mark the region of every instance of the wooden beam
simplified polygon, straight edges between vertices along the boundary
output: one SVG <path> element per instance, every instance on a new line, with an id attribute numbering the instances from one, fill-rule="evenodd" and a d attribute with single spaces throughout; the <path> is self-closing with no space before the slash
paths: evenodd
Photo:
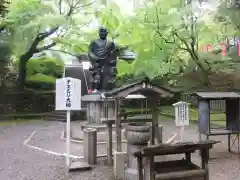
<path id="1" fill-rule="evenodd" d="M 156 130 L 158 130 L 158 117 L 157 106 L 157 102 L 154 100 L 152 100 L 151 103 L 152 119 L 151 135 L 151 145 L 154 145 L 155 144 Z"/>
<path id="2" fill-rule="evenodd" d="M 108 136 L 109 134 L 108 141 L 108 148 L 107 153 L 108 165 L 113 165 L 113 159 L 112 154 L 113 156 L 112 150 L 112 146 L 113 148 L 112 143 L 112 124 L 108 123 L 110 124 L 107 124 L 108 130 Z"/>
<path id="3" fill-rule="evenodd" d="M 117 149 L 116 147 L 117 151 L 117 152 L 121 152 L 122 151 L 121 142 L 121 124 L 120 109 L 120 100 L 121 99 L 117 98 L 115 100 L 115 113 L 116 119 L 115 123 L 116 127 L 116 135 Z"/>

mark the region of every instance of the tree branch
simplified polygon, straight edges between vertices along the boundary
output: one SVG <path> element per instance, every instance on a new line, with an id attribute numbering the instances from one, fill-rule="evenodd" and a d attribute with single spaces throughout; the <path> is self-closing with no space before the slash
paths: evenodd
<path id="1" fill-rule="evenodd" d="M 66 51 L 53 49 L 47 49 L 49 50 L 63 53 L 69 54 L 69 55 L 77 57 L 77 55 L 71 53 Z"/>
<path id="2" fill-rule="evenodd" d="M 36 53 L 38 53 L 42 51 L 47 50 L 52 47 L 53 47 L 58 43 L 54 42 L 50 44 L 36 49 L 35 52 Z"/>
<path id="3" fill-rule="evenodd" d="M 62 13 L 62 0 L 59 0 L 59 10 L 61 16 Z"/>
<path id="4" fill-rule="evenodd" d="M 174 44 L 175 42 L 175 38 L 173 41 L 169 41 L 165 38 L 164 37 L 162 33 L 160 31 L 160 24 L 159 20 L 160 22 L 159 15 L 159 11 L 157 5 L 155 8 L 157 23 L 156 21 L 157 25 L 157 29 L 156 33 L 167 43 L 169 43 Z"/>
<path id="5" fill-rule="evenodd" d="M 96 2 L 96 0 L 93 1 L 87 4 L 80 6 L 79 8 L 90 6 Z"/>
<path id="6" fill-rule="evenodd" d="M 163 48 L 162 48 L 156 43 L 154 44 L 157 46 L 159 50 L 163 50 Z"/>
<path id="7" fill-rule="evenodd" d="M 39 33 L 38 37 L 39 41 L 41 41 L 53 34 L 59 29 L 59 26 L 58 26 L 54 28 L 53 28 L 50 30 L 43 33 Z"/>

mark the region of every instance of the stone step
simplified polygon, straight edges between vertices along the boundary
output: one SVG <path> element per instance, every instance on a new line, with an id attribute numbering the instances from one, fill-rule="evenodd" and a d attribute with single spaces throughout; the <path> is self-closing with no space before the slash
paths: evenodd
<path id="1" fill-rule="evenodd" d="M 66 120 L 66 111 L 53 111 L 48 113 L 47 113 L 44 118 L 45 120 L 52 121 L 58 121 L 65 122 Z"/>
<path id="2" fill-rule="evenodd" d="M 47 117 L 51 117 L 62 118 L 66 118 L 66 114 L 48 114 Z"/>
<path id="3" fill-rule="evenodd" d="M 55 121 L 66 122 L 66 118 L 62 118 L 50 117 L 45 117 L 45 120 L 51 121 Z"/>
<path id="4" fill-rule="evenodd" d="M 46 112 L 46 116 L 45 114 L 44 119 L 52 121 L 61 121 L 65 122 L 66 120 L 66 111 L 55 111 L 47 113 Z M 71 121 L 85 120 L 85 113 L 87 113 L 83 110 L 84 111 L 76 112 L 72 112 L 71 115 Z"/>

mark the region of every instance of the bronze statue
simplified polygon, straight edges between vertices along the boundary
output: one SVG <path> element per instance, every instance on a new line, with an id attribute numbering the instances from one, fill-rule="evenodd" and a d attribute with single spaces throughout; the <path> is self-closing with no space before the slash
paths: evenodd
<path id="1" fill-rule="evenodd" d="M 92 85 L 91 89 L 95 91 L 107 91 L 113 89 L 115 85 L 117 71 L 116 67 L 117 57 L 119 49 L 115 47 L 115 42 L 107 40 L 107 38 L 108 32 L 106 28 L 100 28 L 99 31 L 99 39 L 93 40 L 89 46 L 88 52 L 88 56 L 92 65 L 92 68 L 90 69 L 92 77 Z"/>

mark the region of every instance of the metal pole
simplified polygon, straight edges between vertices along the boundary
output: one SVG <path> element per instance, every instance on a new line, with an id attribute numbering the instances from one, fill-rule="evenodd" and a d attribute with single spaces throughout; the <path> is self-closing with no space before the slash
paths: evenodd
<path id="1" fill-rule="evenodd" d="M 67 135 L 66 150 L 66 164 L 69 169 L 70 165 L 70 110 L 67 110 L 67 118 L 66 131 Z"/>

